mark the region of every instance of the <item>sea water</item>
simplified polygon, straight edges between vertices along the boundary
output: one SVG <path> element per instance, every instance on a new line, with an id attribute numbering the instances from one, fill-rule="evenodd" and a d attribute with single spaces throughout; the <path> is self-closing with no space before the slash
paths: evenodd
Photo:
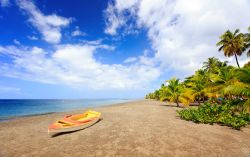
<path id="1" fill-rule="evenodd" d="M 60 112 L 74 110 L 88 108 L 99 106 L 107 105 L 125 102 L 131 101 L 131 99 L 76 99 L 65 99 L 67 100 L 62 99 L 44 100 L 46 99 L 39 100 L 41 99 L 35 99 L 19 100 L 21 99 L 15 100 L 13 99 L 3 100 L 4 99 L 0 100 L 0 120 L 4 120 L 17 117 L 24 116 L 37 115 L 51 113 L 56 112 Z"/>

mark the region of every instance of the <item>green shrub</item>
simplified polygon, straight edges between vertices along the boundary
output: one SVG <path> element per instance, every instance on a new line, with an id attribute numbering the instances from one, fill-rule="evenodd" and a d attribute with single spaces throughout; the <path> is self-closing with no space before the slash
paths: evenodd
<path id="1" fill-rule="evenodd" d="M 234 128 L 235 129 L 239 129 L 242 127 L 247 125 L 250 121 L 250 114 L 248 113 L 238 113 L 237 115 L 233 112 L 234 110 L 234 105 L 232 105 L 232 103 L 228 101 L 225 101 L 221 103 L 223 104 L 212 103 L 214 104 L 208 102 L 196 108 L 183 109 L 183 110 L 177 112 L 181 118 L 186 120 L 196 122 L 194 123 L 199 123 L 212 124 L 216 123 Z"/>

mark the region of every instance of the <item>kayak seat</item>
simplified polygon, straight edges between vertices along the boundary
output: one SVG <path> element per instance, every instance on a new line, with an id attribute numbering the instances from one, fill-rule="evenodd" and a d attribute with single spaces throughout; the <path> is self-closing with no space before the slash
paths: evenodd
<path id="1" fill-rule="evenodd" d="M 71 126 L 73 124 L 65 121 L 60 120 L 59 122 L 58 120 L 58 123 L 63 125 L 64 126 Z"/>

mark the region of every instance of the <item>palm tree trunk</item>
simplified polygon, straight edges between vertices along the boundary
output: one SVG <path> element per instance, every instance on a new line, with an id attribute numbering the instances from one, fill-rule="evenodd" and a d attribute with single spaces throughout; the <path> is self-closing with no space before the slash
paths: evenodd
<path id="1" fill-rule="evenodd" d="M 236 53 L 234 53 L 235 57 L 238 67 L 239 68 L 240 68 L 237 57 Z"/>
<path id="2" fill-rule="evenodd" d="M 176 101 L 177 107 L 179 107 L 179 103 L 180 102 Z"/>
<path id="3" fill-rule="evenodd" d="M 179 97 L 178 95 L 176 101 L 177 107 L 179 107 L 179 104 L 178 99 L 179 101 Z"/>

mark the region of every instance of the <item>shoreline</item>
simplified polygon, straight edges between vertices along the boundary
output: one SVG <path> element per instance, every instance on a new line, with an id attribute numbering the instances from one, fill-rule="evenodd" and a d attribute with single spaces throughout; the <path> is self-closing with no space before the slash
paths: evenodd
<path id="1" fill-rule="evenodd" d="M 102 104 L 91 106 L 88 107 L 88 106 L 82 108 L 70 110 L 64 111 L 47 112 L 42 113 L 22 115 L 12 116 L 6 116 L 0 117 L 0 123 L 3 122 L 12 120 L 22 118 L 28 117 L 32 117 L 46 115 L 60 113 L 64 113 L 66 114 L 68 112 L 76 112 L 82 110 L 86 110 L 90 108 L 104 107 L 109 106 L 116 105 L 120 105 L 124 103 L 135 102 L 144 100 L 146 99 L 123 99 L 127 101 L 123 102 L 117 103 L 106 104 Z M 58 100 L 56 99 L 33 99 L 36 100 Z M 22 100 L 27 100 L 25 99 L 19 99 Z M 26 99 L 29 100 L 34 100 L 32 99 Z M 12 100 L 10 99 L 5 99 L 8 100 Z"/>
<path id="2" fill-rule="evenodd" d="M 10 121 L 16 119 L 28 117 L 32 117 L 46 115 L 57 113 L 61 113 L 59 112 L 48 112 L 46 113 L 42 113 L 34 114 L 24 115 L 16 116 L 12 116 L 0 117 L 0 124 L 1 122 Z"/>
<path id="3" fill-rule="evenodd" d="M 93 109 L 102 113 L 103 120 L 86 129 L 71 133 L 65 134 L 51 138 L 47 133 L 47 128 L 49 124 L 59 119 L 66 114 L 73 114 L 81 112 L 87 109 L 78 110 L 67 112 L 58 112 L 45 115 L 34 116 L 17 118 L 7 122 L 0 122 L 0 156 L 7 157 L 30 156 L 44 157 L 57 156 L 121 156 L 250 156 L 250 127 L 243 128 L 240 132 L 225 126 L 202 124 L 197 124 L 189 121 L 181 120 L 177 115 L 176 110 L 180 109 L 163 102 L 151 100 L 140 100 L 136 101 L 114 104 L 103 106 L 93 107 Z"/>

